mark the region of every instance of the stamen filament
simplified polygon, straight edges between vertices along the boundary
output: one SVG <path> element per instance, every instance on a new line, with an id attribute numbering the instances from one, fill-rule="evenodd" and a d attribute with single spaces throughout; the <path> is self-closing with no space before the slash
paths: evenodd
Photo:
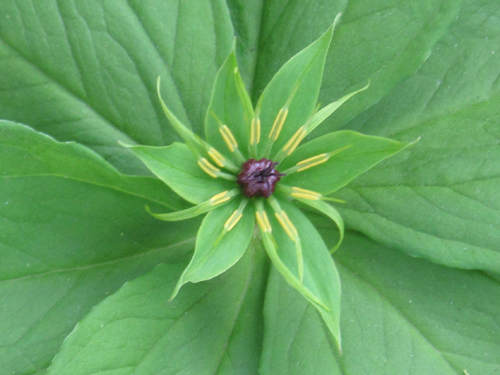
<path id="1" fill-rule="evenodd" d="M 301 126 L 285 145 L 283 148 L 283 152 L 288 156 L 292 154 L 295 149 L 297 148 L 300 143 L 305 137 L 307 135 L 307 131 L 305 127 L 306 126 Z"/>
<path id="2" fill-rule="evenodd" d="M 298 233 L 295 227 L 291 221 L 290 220 L 288 216 L 285 211 L 281 211 L 279 212 L 275 212 L 275 215 L 277 219 L 291 240 L 296 241 L 298 238 Z"/>
<path id="3" fill-rule="evenodd" d="M 285 121 L 288 114 L 288 109 L 289 108 L 285 107 L 281 109 L 280 110 L 274 122 L 271 130 L 269 134 L 269 138 L 273 141 L 277 140 L 282 129 Z"/>
<path id="4" fill-rule="evenodd" d="M 253 145 L 257 145 L 260 141 L 261 131 L 261 123 L 260 118 L 256 117 L 254 119 L 253 117 L 251 124 L 250 141 L 250 145 L 255 146 Z"/>
<path id="5" fill-rule="evenodd" d="M 237 210 L 236 209 L 233 213 L 225 223 L 224 225 L 224 229 L 228 232 L 237 224 L 243 215 L 242 213 Z"/>
<path id="6" fill-rule="evenodd" d="M 214 166 L 205 158 L 200 158 L 197 162 L 201 169 L 210 176 L 214 178 L 217 178 L 217 174 L 218 172 L 219 174 L 220 170 Z"/>
<path id="7" fill-rule="evenodd" d="M 223 168 L 225 165 L 225 159 L 215 148 L 211 147 L 207 150 L 207 152 L 210 157 L 219 167 Z"/>
<path id="8" fill-rule="evenodd" d="M 238 207 L 227 220 L 224 225 L 224 232 L 228 232 L 234 228 L 234 227 L 240 220 L 243 216 L 243 211 L 245 208 L 249 200 L 247 199 L 243 199 Z"/>
<path id="9" fill-rule="evenodd" d="M 294 166 L 282 172 L 286 174 L 291 174 L 297 172 L 301 172 L 308 169 L 324 163 L 328 161 L 332 156 L 337 154 L 351 147 L 353 145 L 347 145 L 341 148 L 330 152 L 317 155 L 303 160 L 299 162 Z"/>
<path id="10" fill-rule="evenodd" d="M 290 238 L 295 244 L 297 261 L 299 279 L 302 284 L 303 278 L 304 268 L 302 248 L 300 238 L 297 230 L 293 224 L 284 210 L 282 210 L 277 200 L 272 196 L 269 198 L 269 202 L 275 213 L 276 218 L 284 230 Z"/>
<path id="11" fill-rule="evenodd" d="M 297 187 L 292 187 L 291 196 L 295 198 L 300 198 L 310 200 L 320 200 L 323 198 L 321 194 L 310 190 L 304 189 Z"/>
<path id="12" fill-rule="evenodd" d="M 215 206 L 213 205 L 218 205 L 225 202 L 231 198 L 232 196 L 231 192 L 230 192 L 226 190 L 218 194 L 217 194 L 210 199 L 210 205 Z"/>
<path id="13" fill-rule="evenodd" d="M 272 228 L 268 219 L 266 212 L 262 210 L 258 210 L 255 214 L 256 214 L 256 219 L 257 223 L 262 230 L 263 231 L 267 233 L 268 233 L 272 232 Z"/>
<path id="14" fill-rule="evenodd" d="M 227 146 L 230 151 L 230 152 L 234 152 L 238 147 L 238 144 L 233 134 L 227 125 L 223 125 L 219 127 L 219 131 Z"/>
<path id="15" fill-rule="evenodd" d="M 321 164 L 329 160 L 330 157 L 327 152 L 323 154 L 320 154 L 310 158 L 301 161 L 296 164 L 299 168 L 298 167 L 297 172 L 300 172 L 313 167 Z"/>

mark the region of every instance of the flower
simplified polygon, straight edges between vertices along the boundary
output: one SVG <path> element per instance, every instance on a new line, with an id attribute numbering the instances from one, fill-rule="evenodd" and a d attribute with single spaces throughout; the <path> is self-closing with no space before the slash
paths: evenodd
<path id="1" fill-rule="evenodd" d="M 341 216 L 331 203 L 342 202 L 329 195 L 382 160 L 400 151 L 406 144 L 378 137 L 371 137 L 350 131 L 341 131 L 330 133 L 303 144 L 304 139 L 347 100 L 368 87 L 355 91 L 320 109 L 316 103 L 320 87 L 324 64 L 337 19 L 325 34 L 289 60 L 277 73 L 263 92 L 254 108 L 238 70 L 234 47 L 217 74 L 205 122 L 205 140 L 190 130 L 175 116 L 162 99 L 160 91 L 161 82 L 158 78 L 158 93 L 163 110 L 172 125 L 185 142 L 163 147 L 139 146 L 127 146 L 151 171 L 174 191 L 195 206 L 181 211 L 159 214 L 148 211 L 156 218 L 169 221 L 188 219 L 207 213 L 198 232 L 194 255 L 190 263 L 182 274 L 172 295 L 174 299 L 183 284 L 208 280 L 226 271 L 241 258 L 252 239 L 257 226 L 264 246 L 273 264 L 291 286 L 301 293 L 319 312 L 333 336 L 340 345 L 339 313 L 340 307 L 340 280 L 330 253 L 321 237 L 307 217 L 295 204 L 316 210 L 332 219 L 339 231 L 339 240 L 332 252 L 339 246 L 343 238 L 344 226 Z"/>

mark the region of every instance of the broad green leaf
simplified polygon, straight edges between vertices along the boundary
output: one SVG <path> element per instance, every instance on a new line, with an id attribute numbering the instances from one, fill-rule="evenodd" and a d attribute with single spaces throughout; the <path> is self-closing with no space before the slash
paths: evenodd
<path id="1" fill-rule="evenodd" d="M 378 134 L 405 141 L 417 136 L 422 137 L 419 143 L 393 160 L 389 160 L 356 181 L 341 194 L 351 204 L 342 211 L 347 225 L 386 245 L 395 247 L 412 255 L 426 258 L 444 265 L 469 269 L 479 269 L 500 272 L 499 243 L 500 216 L 499 212 L 500 170 L 498 140 L 500 126 L 498 104 L 500 97 L 498 78 L 500 71 L 500 25 L 493 21 L 500 11 L 499 4 L 470 2 L 464 2 L 459 15 L 450 26 L 448 35 L 440 40 L 427 60 L 412 77 L 398 85 L 382 100 L 348 126 L 366 133 Z"/>
<path id="2" fill-rule="evenodd" d="M 0 1 L 0 13 L 4 17 L 0 25 L 0 68 L 2 72 L 0 100 L 0 117 L 28 124 L 61 140 L 73 140 L 89 146 L 122 170 L 133 173 L 146 173 L 145 167 L 116 143 L 116 139 L 131 143 L 158 145 L 170 144 L 177 136 L 164 117 L 155 92 L 156 78 L 162 75 L 164 99 L 177 116 L 201 133 L 215 74 L 230 50 L 233 36 L 229 13 L 223 0 L 191 0 L 187 2 L 151 0 L 146 3 L 142 1 L 98 1 L 89 6 L 81 2 L 45 3 L 29 3 L 17 0 Z"/>
<path id="3" fill-rule="evenodd" d="M 255 67 L 257 60 L 259 36 L 263 13 L 264 0 L 256 0 L 251 2 L 244 0 L 228 0 L 227 3 L 230 13 L 236 39 L 236 48 L 240 71 L 244 81 L 250 89 L 250 93 L 255 71 Z"/>
<path id="4" fill-rule="evenodd" d="M 328 158 L 324 157 L 325 162 L 308 168 L 308 163 L 297 165 L 298 171 L 282 178 L 283 183 L 289 185 L 316 191 L 325 195 L 329 194 L 343 187 L 356 177 L 386 158 L 395 154 L 404 148 L 406 144 L 383 138 L 363 135 L 352 131 L 339 131 L 320 137 L 301 146 L 289 157 L 285 159 L 280 166 L 280 171 L 285 171 L 310 158 L 325 154 L 333 154 Z"/>
<path id="5" fill-rule="evenodd" d="M 223 273 L 233 266 L 243 255 L 247 249 L 252 237 L 254 230 L 255 220 L 251 206 L 244 208 L 243 212 L 239 212 L 241 198 L 228 203 L 221 207 L 211 211 L 206 215 L 198 232 L 197 237 L 195 251 L 192 260 L 181 276 L 171 297 L 175 297 L 183 285 L 189 282 L 196 283 L 203 281 L 209 280 Z M 236 215 L 242 214 L 241 218 L 232 229 L 226 228 L 226 224 L 236 212 Z"/>
<path id="6" fill-rule="evenodd" d="M 288 60 L 323 34 L 331 25 L 338 13 L 345 12 L 348 2 L 344 0 L 333 1 L 327 0 L 301 1 L 296 0 L 291 3 L 285 0 L 263 1 L 259 29 L 259 37 L 256 49 L 252 43 L 248 48 L 255 48 L 257 52 L 257 58 L 253 82 L 252 97 L 255 103 L 262 92 L 275 74 Z M 234 25 L 238 34 L 240 27 L 239 21 Z M 344 14 L 338 26 L 342 27 L 344 17 L 349 15 Z M 331 97 L 322 103 L 332 102 Z M 331 73 L 332 77 L 337 76 L 337 72 Z M 335 31 L 334 42 L 338 38 Z"/>
<path id="7" fill-rule="evenodd" d="M 259 152 L 264 156 L 271 155 L 264 150 L 271 151 L 269 147 L 274 144 L 273 148 L 274 152 L 278 151 L 296 131 L 299 127 L 303 125 L 313 112 L 316 104 L 321 82 L 326 53 L 329 47 L 333 32 L 334 26 L 333 24 L 320 38 L 289 60 L 276 74 L 263 92 L 256 107 L 256 114 L 261 118 L 261 130 L 262 134 L 259 146 Z"/>
<path id="8" fill-rule="evenodd" d="M 500 269 L 500 207 L 499 202 L 500 182 L 498 178 L 500 171 L 500 151 L 497 140 L 499 125 L 497 99 L 492 99 L 474 107 L 425 123 L 410 133 L 420 132 L 423 142 L 400 158 L 389 160 L 342 191 L 337 195 L 347 201 L 348 205 L 340 208 L 347 224 L 352 228 L 362 231 L 372 238 L 389 246 L 395 247 L 412 255 L 426 258 L 445 265 L 469 269 L 481 269 L 499 273 Z"/>
<path id="9" fill-rule="evenodd" d="M 335 255 L 342 283 L 341 324 L 343 354 L 338 354 L 315 309 L 283 281 L 276 271 L 271 273 L 265 304 L 265 332 L 263 353 L 260 370 L 263 375 L 326 374 L 352 375 L 367 374 L 373 375 L 428 374 L 446 375 L 467 374 L 494 374 L 499 365 L 500 345 L 498 322 L 500 308 L 498 299 L 490 297 L 500 292 L 500 283 L 484 274 L 452 269 L 432 264 L 424 260 L 414 259 L 388 248 L 378 245 L 362 236 L 348 233 L 342 247 Z M 328 222 L 322 218 L 314 222 L 325 228 L 321 233 L 328 233 Z M 287 311 L 281 308 L 287 304 Z"/>
<path id="10" fill-rule="evenodd" d="M 205 134 L 209 143 L 228 157 L 235 159 L 238 154 L 248 155 L 249 125 L 254 116 L 252 104 L 239 74 L 235 53 L 232 51 L 217 74 L 211 99 L 205 120 Z M 240 158 L 238 162 L 243 163 L 247 158 Z"/>
<path id="11" fill-rule="evenodd" d="M 261 247 L 252 247 L 238 264 L 219 278 L 209 282 L 186 286 L 176 299 L 167 304 L 181 270 L 177 265 L 161 265 L 146 275 L 126 284 L 121 290 L 98 305 L 76 328 L 66 340 L 60 352 L 49 369 L 48 374 L 77 375 L 101 373 L 126 375 L 187 373 L 198 374 L 245 374 L 252 375 L 257 373 L 262 337 L 262 304 L 266 266 Z"/>
<path id="12" fill-rule="evenodd" d="M 323 240 L 307 218 L 294 206 L 279 198 L 279 203 L 297 230 L 302 244 L 303 268 L 303 281 L 300 280 L 299 271 L 299 263 L 294 242 L 289 237 L 276 218 L 272 210 L 268 210 L 268 216 L 272 229 L 272 235 L 276 243 L 264 238 L 265 247 L 274 265 L 282 275 L 284 279 L 306 298 L 318 310 L 332 335 L 340 346 L 339 318 L 340 312 L 340 282 L 335 265 Z"/>
<path id="13" fill-rule="evenodd" d="M 213 178 L 203 171 L 197 163 L 197 161 L 189 149 L 185 144 L 175 143 L 173 145 L 165 147 L 137 146 L 127 146 L 136 156 L 140 158 L 153 173 L 163 181 L 179 195 L 188 201 L 194 204 L 198 204 L 203 202 L 224 191 L 233 189 L 237 186 L 235 182 L 226 180 L 221 178 Z"/>
<path id="14" fill-rule="evenodd" d="M 156 179 L 122 176 L 99 156 L 89 149 L 75 143 L 60 143 L 23 125 L 2 121 L 0 125 L 0 260 L 0 367 L 4 373 L 31 374 L 46 369 L 65 338 L 94 305 L 119 288 L 127 281 L 143 274 L 160 262 L 185 263 L 194 244 L 195 229 L 185 223 L 167 224 L 153 218 L 143 209 L 146 204 L 166 210 L 177 201 L 168 188 Z"/>
<path id="15" fill-rule="evenodd" d="M 242 73 L 256 100 L 273 76 L 288 59 L 319 37 L 331 24 L 339 10 L 345 13 L 328 52 L 319 101 L 325 105 L 372 81 L 369 90 L 353 98 L 325 121 L 314 137 L 341 127 L 408 143 L 422 136 L 422 142 L 373 168 L 339 192 L 348 202 L 342 212 L 348 226 L 399 250 L 452 266 L 494 270 L 498 263 L 498 160 L 499 18 L 500 5 L 496 1 L 454 0 L 389 2 L 385 0 L 243 1 L 97 1 L 88 3 L 0 1 L 0 68 L 0 117 L 25 122 L 61 140 L 75 140 L 92 148 L 121 170 L 136 174 L 149 173 L 139 160 L 116 144 L 116 140 L 161 146 L 176 139 L 161 110 L 154 88 L 157 75 L 163 76 L 165 100 L 179 118 L 194 129 L 201 130 L 215 74 L 229 52 L 233 36 L 227 12 L 229 7 L 238 39 L 237 50 Z M 191 248 L 197 223 L 187 223 L 187 227 L 163 223 L 148 217 L 143 208 L 148 203 L 156 213 L 165 211 L 174 195 L 160 180 L 136 179 L 135 190 L 99 169 L 88 173 L 105 174 L 94 181 L 114 182 L 117 189 L 76 180 L 78 168 L 66 171 L 71 178 L 53 176 L 0 179 L 0 256 L 7 272 L 26 272 L 14 281 L 30 283 L 2 299 L 2 336 L 10 345 L 0 364 L 1 372 L 41 375 L 68 332 L 103 296 L 162 261 L 177 262 L 183 257 L 169 256 L 169 244 L 183 243 Z M 279 324 L 267 327 L 263 355 L 280 361 L 262 360 L 261 373 L 341 374 L 448 374 L 450 363 L 454 374 L 496 374 L 498 370 L 498 274 L 453 270 L 410 258 L 363 239 L 356 249 L 348 239 L 338 256 L 343 284 L 342 328 L 344 353 L 335 365 L 334 345 L 314 308 L 301 295 L 280 290 L 274 312 Z M 248 340 L 240 333 L 238 358 L 231 344 L 215 373 L 242 373 L 257 374 L 256 360 L 261 350 L 244 351 Z M 30 163 L 40 166 L 30 152 L 33 145 L 7 153 L 9 174 L 25 157 L 25 170 L 30 172 Z M 26 260 L 18 249 L 43 261 L 63 274 L 49 272 L 47 284 L 29 273 L 34 259 Z M 73 274 L 80 283 L 93 264 L 103 265 L 102 272 L 83 287 L 70 289 L 65 299 L 66 276 Z M 233 332 L 261 333 L 247 328 L 261 316 L 243 308 Z M 152 257 L 127 275 L 118 264 L 128 258 L 133 263 L 147 253 Z M 276 296 L 272 287 L 281 276 L 271 275 L 266 305 Z M 15 331 L 20 327 L 34 327 L 16 343 Z M 323 236 L 337 233 L 327 219 Z M 48 315 L 38 307 L 56 300 Z M 185 363 L 181 360 L 170 373 L 182 372 Z M 303 308 L 307 310 L 299 321 L 290 318 Z M 164 340 L 177 343 L 183 332 Z M 5 194 L 19 198 L 4 205 Z M 255 275 L 256 279 L 267 282 L 267 275 Z M 163 352 L 159 362 L 173 357 Z M 347 264 L 350 251 L 357 255 Z M 65 163 L 62 156 L 52 164 Z M 264 298 L 260 294 L 250 305 Z M 18 316 L 26 320 L 12 322 Z"/>
<path id="16" fill-rule="evenodd" d="M 451 36 L 450 29 L 454 23 L 461 23 L 476 15 L 475 27 L 483 17 L 495 13 L 496 5 L 483 6 L 472 1 L 432 0 L 393 2 L 381 0 L 367 2 L 362 0 L 347 1 L 343 0 L 335 1 L 323 0 L 294 2 L 292 7 L 287 0 L 275 0 L 266 3 L 263 10 L 259 46 L 259 55 L 254 83 L 254 100 L 267 84 L 275 73 L 287 60 L 314 40 L 329 26 L 339 11 L 343 13 L 326 60 L 324 75 L 319 101 L 325 104 L 338 99 L 371 81 L 370 89 L 352 99 L 338 110 L 314 136 L 318 136 L 343 127 L 357 115 L 378 102 L 395 87 L 414 74 L 434 52 L 442 39 L 451 45 L 455 44 L 455 36 Z M 491 50 L 482 46 L 468 56 L 474 62 L 476 56 Z M 375 124 L 374 135 L 387 135 L 377 131 L 386 121 Z M 412 100 L 404 96 L 399 98 L 409 106 L 413 106 Z M 493 32 L 489 34 L 490 41 L 497 33 Z M 467 9 L 462 15 L 461 8 Z M 491 27 L 496 22 L 488 22 Z M 477 41 L 485 38 L 472 38 Z"/>

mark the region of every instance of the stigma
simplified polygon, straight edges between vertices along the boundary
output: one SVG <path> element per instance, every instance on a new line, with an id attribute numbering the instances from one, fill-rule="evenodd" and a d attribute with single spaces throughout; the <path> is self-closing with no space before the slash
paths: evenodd
<path id="1" fill-rule="evenodd" d="M 242 164 L 240 173 L 238 175 L 237 182 L 241 187 L 244 195 L 249 198 L 260 197 L 269 198 L 274 193 L 276 185 L 285 174 L 281 173 L 274 168 L 279 164 L 268 159 L 263 158 L 259 160 L 250 159 Z"/>

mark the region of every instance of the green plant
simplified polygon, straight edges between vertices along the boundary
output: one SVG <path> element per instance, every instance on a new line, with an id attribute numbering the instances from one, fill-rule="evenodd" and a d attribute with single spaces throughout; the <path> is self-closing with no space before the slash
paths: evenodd
<path id="1" fill-rule="evenodd" d="M 499 83 L 500 4 L 452 0 L 390 3 L 382 0 L 342 2 L 312 1 L 295 2 L 187 1 L 31 3 L 9 0 L 0 2 L 1 67 L 0 126 L 0 367 L 4 374 L 256 374 L 494 374 L 500 371 L 499 230 Z M 320 36 L 341 10 L 344 14 L 328 51 L 319 100 L 327 104 L 372 81 L 369 89 L 349 100 L 310 135 L 310 140 L 340 128 L 390 138 L 399 146 L 421 137 L 420 142 L 377 165 L 334 194 L 347 204 L 336 206 L 347 224 L 344 242 L 333 256 L 339 272 L 342 292 L 340 315 L 342 354 L 315 308 L 289 285 L 269 261 L 260 242 L 252 239 L 248 250 L 232 268 L 209 281 L 184 285 L 172 302 L 167 302 L 192 255 L 200 219 L 167 223 L 154 218 L 143 208 L 147 204 L 152 212 L 177 211 L 192 207 L 152 174 L 131 152 L 117 144 L 163 146 L 179 140 L 156 96 L 156 76 L 162 76 L 162 94 L 172 113 L 201 136 L 216 72 L 235 57 L 227 59 L 236 33 L 239 70 L 254 104 L 275 73 L 291 57 Z M 339 241 L 338 233 L 330 219 L 309 211 L 305 213 L 331 248 Z"/>

